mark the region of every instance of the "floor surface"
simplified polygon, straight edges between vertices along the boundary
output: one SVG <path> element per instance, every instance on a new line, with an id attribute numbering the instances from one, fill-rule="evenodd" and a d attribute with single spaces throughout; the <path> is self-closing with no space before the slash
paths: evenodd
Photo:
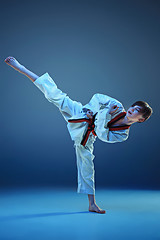
<path id="1" fill-rule="evenodd" d="M 156 240 L 160 239 L 160 191 L 124 190 L 102 190 L 96 191 L 96 200 L 100 207 L 106 210 L 106 214 L 100 214 L 88 212 L 88 197 L 84 194 L 78 194 L 74 189 L 56 189 L 46 188 L 40 189 L 37 188 L 33 189 L 22 189 L 0 190 L 0 240 L 30 240 L 71 239 L 78 240 L 103 239 L 114 240 L 125 239 L 130 240 L 134 239 L 139 240 Z"/>

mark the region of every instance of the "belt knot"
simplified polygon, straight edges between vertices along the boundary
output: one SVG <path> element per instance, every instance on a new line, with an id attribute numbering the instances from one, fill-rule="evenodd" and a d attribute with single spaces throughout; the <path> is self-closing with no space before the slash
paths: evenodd
<path id="1" fill-rule="evenodd" d="M 97 136 L 94 130 L 95 126 L 95 123 L 94 125 L 95 118 L 97 113 L 93 115 L 92 119 L 83 118 L 79 119 L 72 119 L 68 120 L 68 122 L 77 123 L 82 122 L 86 122 L 88 123 L 88 127 L 86 132 L 84 136 L 82 142 L 81 140 L 81 145 L 85 146 L 86 143 L 88 139 L 91 132 L 92 132 L 94 136 Z"/>

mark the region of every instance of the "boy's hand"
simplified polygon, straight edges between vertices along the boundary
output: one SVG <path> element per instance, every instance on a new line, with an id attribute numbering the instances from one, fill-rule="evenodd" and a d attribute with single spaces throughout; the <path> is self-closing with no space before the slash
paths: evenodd
<path id="1" fill-rule="evenodd" d="M 92 119 L 93 117 L 93 112 L 90 110 L 88 110 L 86 114 L 89 119 Z"/>
<path id="2" fill-rule="evenodd" d="M 112 114 L 116 112 L 119 108 L 117 105 L 111 104 L 109 110 L 109 114 Z"/>

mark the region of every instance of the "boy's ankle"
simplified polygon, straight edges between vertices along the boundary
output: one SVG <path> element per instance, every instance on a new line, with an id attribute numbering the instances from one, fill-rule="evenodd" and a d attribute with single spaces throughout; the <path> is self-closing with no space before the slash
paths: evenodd
<path id="1" fill-rule="evenodd" d="M 96 205 L 96 203 L 94 201 L 93 203 L 89 203 L 89 207 L 92 207 Z"/>
<path id="2" fill-rule="evenodd" d="M 22 65 L 21 65 L 18 71 L 23 74 L 27 73 L 26 72 L 26 68 Z"/>

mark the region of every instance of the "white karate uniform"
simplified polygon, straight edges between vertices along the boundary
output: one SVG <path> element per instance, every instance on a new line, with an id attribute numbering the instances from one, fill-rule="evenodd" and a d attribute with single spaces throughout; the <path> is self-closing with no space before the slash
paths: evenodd
<path id="1" fill-rule="evenodd" d="M 59 109 L 63 116 L 67 122 L 67 126 L 72 140 L 74 141 L 74 145 L 76 152 L 78 175 L 78 187 L 77 192 L 80 193 L 91 194 L 95 194 L 95 186 L 94 177 L 95 173 L 93 160 L 94 160 L 93 150 L 94 150 L 93 144 L 97 137 L 104 142 L 112 143 L 125 141 L 128 137 L 129 133 L 129 129 L 113 131 L 109 131 L 107 125 L 109 121 L 120 113 L 125 111 L 123 106 L 120 102 L 113 98 L 102 94 L 95 94 L 92 98 L 89 103 L 84 106 L 79 102 L 71 100 L 68 96 L 59 89 L 53 80 L 47 72 L 34 81 L 34 84 L 43 92 L 45 96 L 48 101 L 55 104 Z M 88 126 L 88 122 L 81 122 L 77 123 L 69 122 L 67 120 L 72 119 L 87 118 L 86 114 L 87 113 L 83 111 L 83 107 L 89 109 L 95 114 L 97 112 L 95 119 L 95 128 L 96 136 L 91 133 L 90 134 L 85 146 L 81 145 L 81 142 L 87 130 Z M 112 116 L 108 113 L 110 104 L 118 105 L 119 108 L 117 112 L 112 115 Z"/>

